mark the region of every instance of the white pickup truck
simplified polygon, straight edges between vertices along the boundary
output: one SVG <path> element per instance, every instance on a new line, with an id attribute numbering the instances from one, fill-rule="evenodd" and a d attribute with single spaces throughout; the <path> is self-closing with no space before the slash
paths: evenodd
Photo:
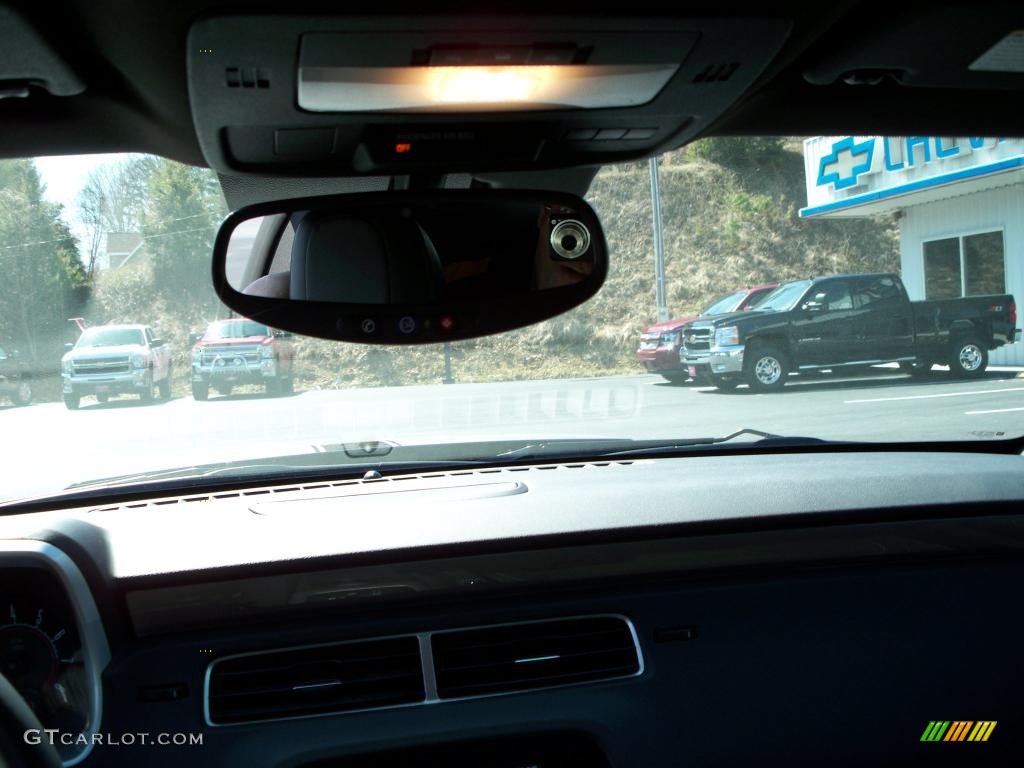
<path id="1" fill-rule="evenodd" d="M 171 394 L 171 351 L 164 341 L 157 337 L 148 325 L 105 325 L 85 329 L 78 340 L 62 358 L 62 389 L 64 402 L 68 409 L 77 409 L 83 396 L 94 395 L 100 403 L 106 402 L 110 396 L 121 394 L 138 394 L 143 402 L 153 401 L 155 387 L 161 399 L 169 399 Z"/>

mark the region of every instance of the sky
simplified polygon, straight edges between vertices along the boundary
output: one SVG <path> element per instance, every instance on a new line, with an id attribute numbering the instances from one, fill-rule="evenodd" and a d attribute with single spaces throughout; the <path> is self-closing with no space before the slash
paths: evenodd
<path id="1" fill-rule="evenodd" d="M 126 156 L 121 154 L 93 154 L 34 158 L 45 188 L 44 199 L 64 205 L 63 218 L 81 242 L 84 233 L 77 219 L 77 196 L 85 184 L 89 171 L 105 163 L 116 162 Z"/>

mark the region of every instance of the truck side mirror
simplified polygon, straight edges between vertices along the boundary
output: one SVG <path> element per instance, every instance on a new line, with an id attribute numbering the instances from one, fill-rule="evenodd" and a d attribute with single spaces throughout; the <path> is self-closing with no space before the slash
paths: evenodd
<path id="1" fill-rule="evenodd" d="M 163 339 L 159 338 L 154 338 L 151 342 L 151 346 L 155 348 L 162 347 L 165 343 Z"/>
<path id="2" fill-rule="evenodd" d="M 827 304 L 823 302 L 814 300 L 808 300 L 802 305 L 802 309 L 810 314 L 815 314 L 823 312 L 827 308 Z"/>
<path id="3" fill-rule="evenodd" d="M 73 349 L 74 345 L 74 344 L 69 342 L 64 344 L 64 346 L 65 350 L 69 350 Z"/>
<path id="4" fill-rule="evenodd" d="M 198 342 L 202 335 L 201 333 L 196 332 L 192 332 L 188 334 L 188 343 L 189 347 L 194 346 L 196 342 Z"/>

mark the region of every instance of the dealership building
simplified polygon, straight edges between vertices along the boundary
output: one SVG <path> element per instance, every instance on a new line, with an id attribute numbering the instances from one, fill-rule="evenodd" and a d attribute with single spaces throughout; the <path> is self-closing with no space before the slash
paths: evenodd
<path id="1" fill-rule="evenodd" d="M 1024 311 L 1024 140 L 975 137 L 900 137 L 842 136 L 809 138 L 803 144 L 808 205 L 799 212 L 803 218 L 862 217 L 896 213 L 899 219 L 901 275 L 912 300 L 1004 293 L 1012 293 Z M 990 355 L 992 364 L 1024 365 L 1024 343 L 999 348 Z"/>

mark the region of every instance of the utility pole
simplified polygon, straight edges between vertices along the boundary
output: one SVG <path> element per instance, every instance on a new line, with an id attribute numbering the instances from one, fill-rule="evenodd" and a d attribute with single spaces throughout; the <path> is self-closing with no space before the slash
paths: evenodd
<path id="1" fill-rule="evenodd" d="M 450 384 L 454 383 L 451 365 L 451 355 L 450 342 L 445 341 L 443 349 L 444 351 L 444 376 L 442 380 L 444 384 Z"/>
<path id="2" fill-rule="evenodd" d="M 658 162 L 658 157 L 651 157 L 649 161 L 653 226 L 653 235 L 655 255 L 655 278 L 657 319 L 659 323 L 669 320 L 665 283 L 665 271 L 660 198 L 660 186 Z"/>

